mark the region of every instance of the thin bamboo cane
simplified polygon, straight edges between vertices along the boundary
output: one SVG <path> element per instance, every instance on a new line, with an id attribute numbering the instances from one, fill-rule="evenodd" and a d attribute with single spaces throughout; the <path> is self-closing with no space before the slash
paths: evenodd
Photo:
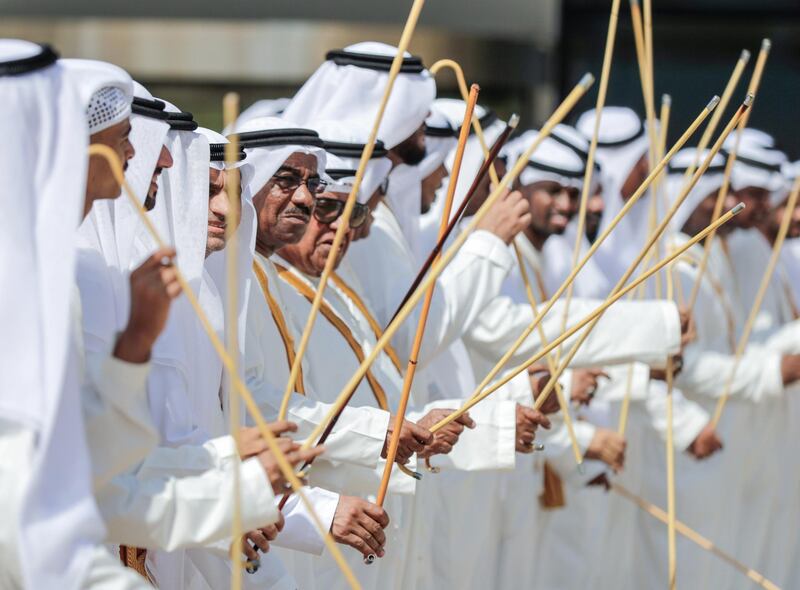
<path id="1" fill-rule="evenodd" d="M 397 452 L 404 419 L 415 375 L 418 360 L 434 290 L 436 283 L 432 283 L 427 289 L 418 322 L 415 337 L 404 377 L 403 387 L 395 417 L 395 422 L 387 453 L 386 461 L 379 489 L 377 495 L 377 505 L 383 506 Z M 465 112 L 456 149 L 440 223 L 439 236 L 443 235 L 447 228 L 464 153 L 469 135 L 469 124 L 477 102 L 479 87 L 473 84 L 468 95 Z"/>
<path id="2" fill-rule="evenodd" d="M 233 369 L 238 371 L 238 306 L 236 305 L 238 288 L 237 263 L 237 245 L 234 239 L 239 217 L 239 207 L 238 182 L 233 182 L 231 178 L 227 178 L 226 189 L 229 201 L 229 217 L 225 232 L 226 244 L 225 254 L 226 266 L 226 296 L 228 303 L 225 317 L 228 354 L 233 362 Z M 235 564 L 241 560 L 243 541 L 242 534 L 240 479 L 238 470 L 234 470 L 234 509 L 232 529 L 232 545 L 231 552 Z M 241 410 L 238 392 L 231 390 L 229 397 L 229 429 L 238 450 L 240 442 L 239 431 L 241 423 Z M 235 93 L 227 93 L 223 99 L 223 119 L 225 126 L 233 125 L 239 113 L 239 96 Z M 238 141 L 234 135 L 231 142 L 225 146 L 225 161 L 228 174 L 236 172 L 231 165 L 237 161 Z M 231 590 L 240 590 L 242 586 L 242 567 L 231 567 Z"/>
<path id="3" fill-rule="evenodd" d="M 396 80 L 401 68 L 405 52 L 409 45 L 425 0 L 414 0 L 397 48 L 397 52 L 392 62 L 383 96 L 378 108 L 371 132 L 363 150 L 351 192 L 348 196 L 342 216 L 342 221 L 337 229 L 325 266 L 321 275 L 308 318 L 296 349 L 295 357 L 285 389 L 279 415 L 283 420 L 288 412 L 288 405 L 298 376 L 301 369 L 301 364 L 310 339 L 310 335 L 322 304 L 323 294 L 330 276 L 333 271 L 344 238 L 349 229 L 349 221 L 366 168 L 373 152 L 379 128 Z"/>
<path id="4" fill-rule="evenodd" d="M 581 196 L 577 218 L 576 237 L 572 255 L 572 268 L 577 268 L 582 244 L 582 237 L 585 230 L 585 224 L 589 195 L 592 184 L 592 178 L 595 166 L 595 158 L 602 113 L 606 101 L 607 93 L 619 16 L 620 0 L 613 0 L 610 13 L 597 99 L 595 106 L 595 123 L 588 153 L 583 181 Z M 574 287 L 572 281 L 567 284 L 562 319 L 562 332 L 566 327 L 570 304 L 572 299 Z M 556 363 L 560 358 L 560 348 L 556 355 Z"/>
<path id="5" fill-rule="evenodd" d="M 314 430 L 304 444 L 304 448 L 309 448 L 318 438 L 328 422 L 345 406 L 353 391 L 365 374 L 367 369 L 380 352 L 394 335 L 401 324 L 405 320 L 422 297 L 430 285 L 434 282 L 493 205 L 499 200 L 513 180 L 519 175 L 531 154 L 550 133 L 555 126 L 562 121 L 593 83 L 593 76 L 586 74 L 550 117 L 535 140 L 507 173 L 473 217 L 463 232 L 456 237 L 452 246 L 444 252 L 440 260 L 432 265 L 429 273 L 383 333 L 371 352 L 339 394 L 327 415 Z"/>
<path id="6" fill-rule="evenodd" d="M 795 181 L 791 190 L 767 267 L 764 272 L 761 282 L 736 349 L 733 367 L 727 380 L 723 394 L 718 401 L 712 421 L 712 425 L 716 428 L 730 394 L 737 370 L 745 350 L 757 316 L 764 298 L 769 287 L 771 279 L 780 257 L 780 252 L 786 238 L 794 209 L 795 209 L 800 191 L 800 176 Z"/>
<path id="7" fill-rule="evenodd" d="M 231 380 L 231 384 L 241 398 L 274 457 L 283 475 L 300 498 L 311 517 L 326 546 L 347 580 L 350 587 L 356 590 L 361 588 L 337 546 L 302 489 L 303 485 L 294 472 L 291 465 L 277 444 L 276 437 L 270 430 L 252 394 L 237 373 L 235 363 L 228 354 L 223 343 L 212 326 L 187 280 L 177 267 L 173 267 L 182 292 L 187 298 Z M 89 156 L 96 155 L 106 159 L 116 179 L 129 199 L 134 209 L 159 248 L 164 248 L 166 245 L 127 182 L 120 161 L 115 152 L 105 145 L 93 144 L 89 146 Z"/>

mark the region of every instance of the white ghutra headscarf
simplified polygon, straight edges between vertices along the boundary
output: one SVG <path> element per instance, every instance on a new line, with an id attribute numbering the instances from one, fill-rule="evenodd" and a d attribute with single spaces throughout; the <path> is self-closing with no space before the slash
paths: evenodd
<path id="1" fill-rule="evenodd" d="M 17 219 L 2 232 L 0 254 L 0 317 L 6 336 L 0 345 L 0 417 L 23 424 L 37 432 L 30 477 L 18 522 L 3 525 L 18 527 L 22 574 L 26 589 L 77 588 L 84 579 L 91 552 L 106 534 L 91 489 L 92 476 L 81 409 L 78 359 L 71 334 L 74 320 L 70 312 L 75 280 L 75 233 L 84 207 L 89 129 L 85 115 L 91 96 L 101 88 L 112 86 L 130 91 L 130 79 L 77 71 L 62 64 L 51 50 L 24 41 L 0 40 L 0 122 L 5 136 L 0 151 L 0 165 L 6 185 L 0 199 Z"/>

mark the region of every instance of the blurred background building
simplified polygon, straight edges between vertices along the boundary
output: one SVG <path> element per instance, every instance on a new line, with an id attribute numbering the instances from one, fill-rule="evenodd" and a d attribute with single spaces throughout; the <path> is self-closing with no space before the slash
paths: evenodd
<path id="1" fill-rule="evenodd" d="M 243 108 L 258 99 L 289 96 L 322 61 L 326 51 L 366 39 L 397 43 L 411 0 L 190 0 L 135 0 L 130 2 L 90 0 L 0 0 L 0 35 L 51 43 L 65 56 L 104 59 L 120 65 L 158 94 L 193 112 L 205 126 L 221 127 L 221 96 L 232 88 L 241 92 Z M 548 115 L 555 103 L 587 70 L 599 75 L 611 0 L 427 0 L 411 49 L 429 64 L 447 56 L 462 63 L 468 79 L 482 84 L 481 100 L 505 115 L 520 112 L 526 125 L 535 125 Z M 653 0 L 655 77 L 657 97 L 666 92 L 673 96 L 672 136 L 679 134 L 713 94 L 720 94 L 743 47 L 756 54 L 762 38 L 771 37 L 773 47 L 751 124 L 773 133 L 794 159 L 800 157 L 798 114 L 800 107 L 800 0 Z M 623 0 L 607 104 L 625 104 L 643 112 L 628 2 Z M 455 81 L 450 73 L 441 73 L 437 81 L 441 96 L 455 96 Z M 744 95 L 749 70 L 740 85 L 739 97 Z M 596 89 L 581 106 L 593 106 Z"/>

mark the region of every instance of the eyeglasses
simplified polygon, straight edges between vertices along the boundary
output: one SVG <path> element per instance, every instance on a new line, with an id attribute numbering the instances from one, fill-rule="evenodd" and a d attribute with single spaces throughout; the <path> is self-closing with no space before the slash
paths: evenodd
<path id="1" fill-rule="evenodd" d="M 337 220 L 343 213 L 346 202 L 332 198 L 320 197 L 315 200 L 315 205 L 313 215 L 318 222 L 325 224 L 330 224 Z M 350 228 L 357 228 L 364 224 L 369 214 L 369 210 L 368 206 L 356 202 L 351 213 L 349 225 Z"/>
<path id="2" fill-rule="evenodd" d="M 311 177 L 304 179 L 294 174 L 279 174 L 272 177 L 275 184 L 283 191 L 287 193 L 292 193 L 298 189 L 301 185 L 305 184 L 309 192 L 316 195 L 324 191 L 327 185 L 326 181 L 318 177 Z"/>

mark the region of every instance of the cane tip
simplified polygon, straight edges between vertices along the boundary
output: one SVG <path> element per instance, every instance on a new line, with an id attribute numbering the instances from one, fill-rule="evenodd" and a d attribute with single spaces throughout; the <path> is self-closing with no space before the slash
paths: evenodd
<path id="1" fill-rule="evenodd" d="M 533 447 L 534 451 L 540 452 L 545 450 L 545 445 L 541 443 L 534 443 Z"/>
<path id="2" fill-rule="evenodd" d="M 736 215 L 746 208 L 745 203 L 741 202 L 734 206 L 731 211 L 733 215 Z"/>
<path id="3" fill-rule="evenodd" d="M 707 105 L 707 110 L 712 111 L 717 107 L 720 101 L 720 97 L 718 95 L 714 95 Z"/>
<path id="4" fill-rule="evenodd" d="M 671 106 L 672 100 L 671 95 L 666 93 L 662 95 L 662 105 L 665 106 Z"/>
<path id="5" fill-rule="evenodd" d="M 511 129 L 515 129 L 518 125 L 520 120 L 520 118 L 518 114 L 514 113 L 509 119 L 507 124 Z"/>
<path id="6" fill-rule="evenodd" d="M 581 475 L 585 475 L 586 471 L 585 467 L 583 462 L 581 460 L 581 462 L 577 464 L 577 469 L 579 474 Z"/>
<path id="7" fill-rule="evenodd" d="M 754 99 L 754 94 L 752 93 L 748 93 L 745 98 L 743 104 L 743 106 L 747 107 L 751 106 Z"/>
<path id="8" fill-rule="evenodd" d="M 769 52 L 771 48 L 771 40 L 768 38 L 766 38 L 762 40 L 761 47 L 761 51 L 765 52 Z"/>
<path id="9" fill-rule="evenodd" d="M 587 89 L 594 83 L 595 79 L 594 75 L 588 72 L 583 75 L 578 84 L 585 89 Z"/>
<path id="10" fill-rule="evenodd" d="M 630 0 L 630 5 L 634 7 L 639 5 L 639 1 L 637 0 Z"/>
<path id="11" fill-rule="evenodd" d="M 260 559 L 256 559 L 254 560 L 250 560 L 245 563 L 245 569 L 248 574 L 255 574 L 260 568 Z"/>
<path id="12" fill-rule="evenodd" d="M 751 52 L 747 49 L 743 49 L 742 51 L 739 59 L 746 64 L 747 63 L 749 62 L 751 56 Z"/>
<path id="13" fill-rule="evenodd" d="M 365 565 L 369 565 L 375 562 L 376 558 L 376 554 L 368 554 L 363 560 Z"/>

